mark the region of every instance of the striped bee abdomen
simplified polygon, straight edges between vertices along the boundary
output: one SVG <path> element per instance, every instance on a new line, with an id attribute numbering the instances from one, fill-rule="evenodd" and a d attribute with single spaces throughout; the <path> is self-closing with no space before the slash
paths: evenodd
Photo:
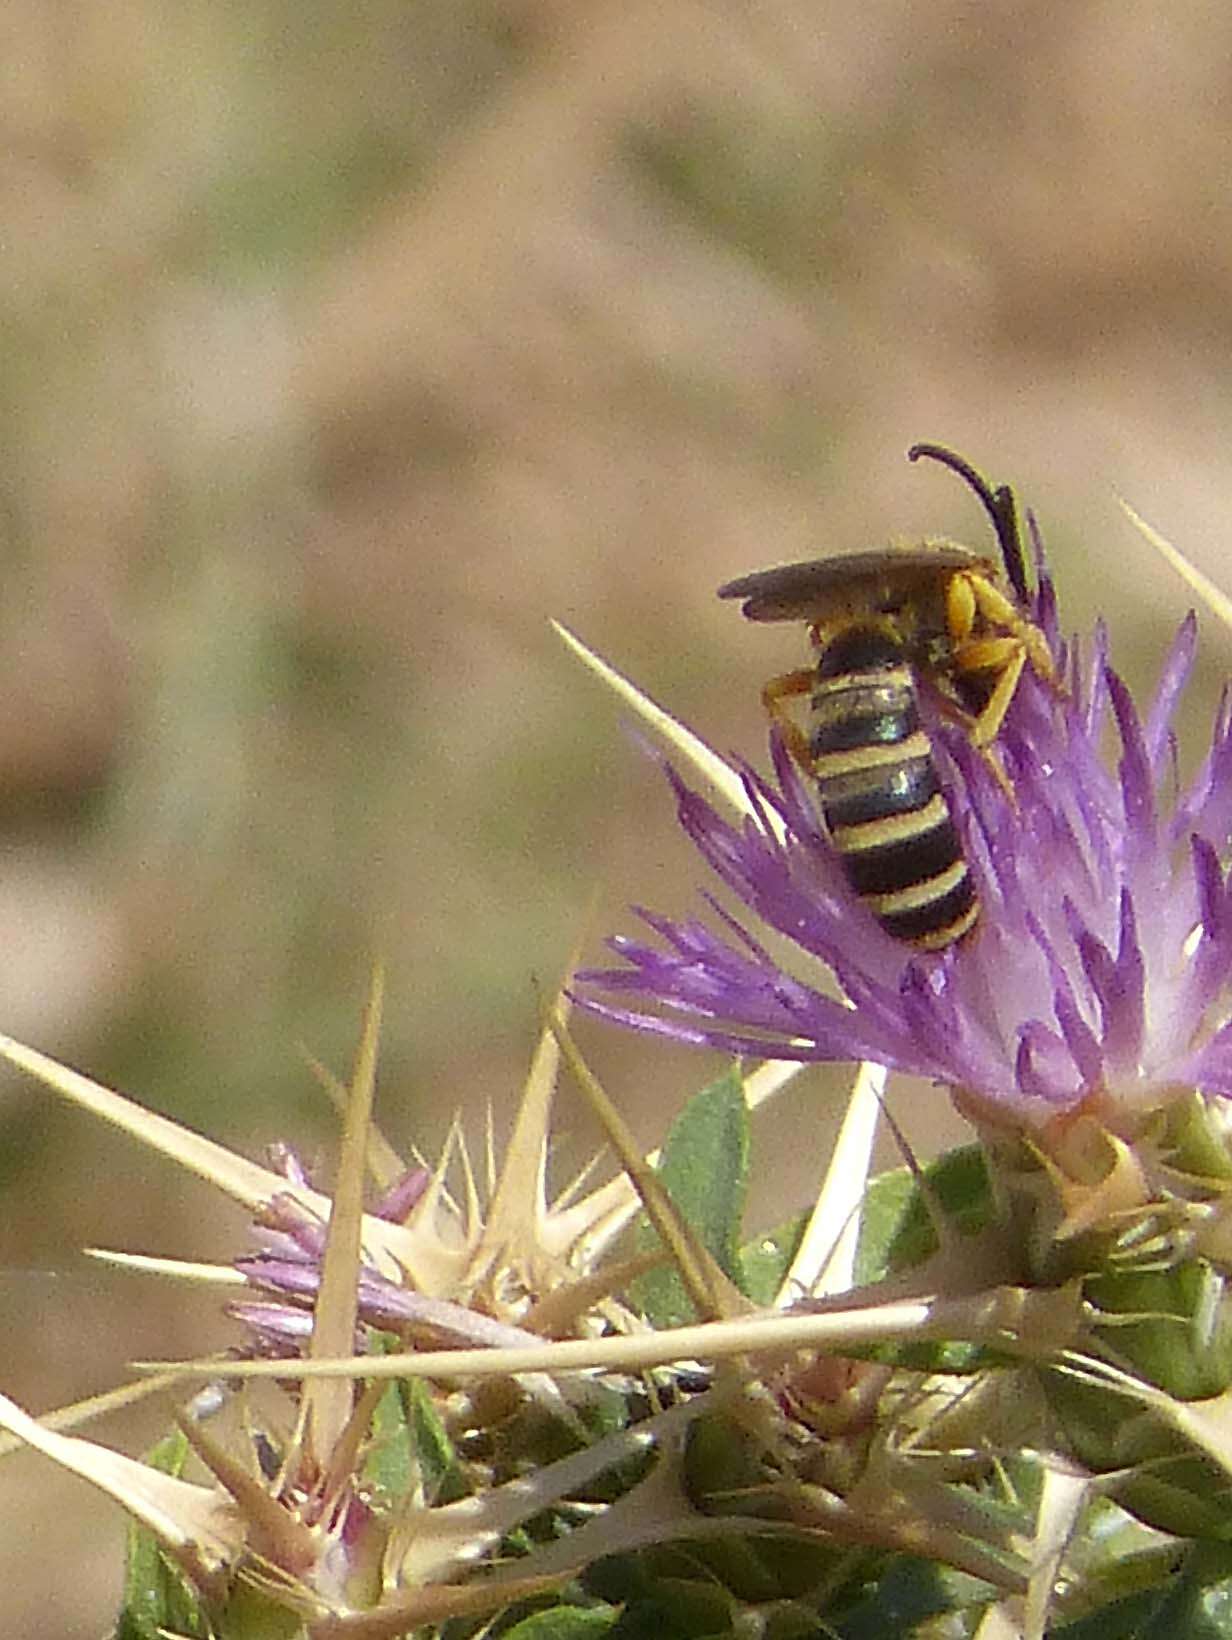
<path id="1" fill-rule="evenodd" d="M 978 920 L 979 904 L 946 797 L 939 782 L 928 733 L 921 723 L 916 679 L 899 641 L 884 628 L 854 625 L 834 637 L 821 651 L 813 693 L 810 759 L 827 828 L 851 886 L 888 934 L 924 949 L 941 949 L 959 940 Z"/>

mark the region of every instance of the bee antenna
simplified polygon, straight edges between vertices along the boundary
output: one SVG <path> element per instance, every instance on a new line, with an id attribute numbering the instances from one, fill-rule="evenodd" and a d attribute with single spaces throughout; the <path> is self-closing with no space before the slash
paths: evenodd
<path id="1" fill-rule="evenodd" d="M 1001 485 L 994 489 L 982 475 L 965 459 L 946 447 L 927 442 L 913 444 L 907 453 L 908 460 L 914 462 L 922 457 L 935 460 L 961 477 L 973 491 L 985 507 L 995 530 L 1009 581 L 1020 602 L 1026 604 L 1030 597 L 1023 546 L 1014 494 L 1009 485 Z"/>

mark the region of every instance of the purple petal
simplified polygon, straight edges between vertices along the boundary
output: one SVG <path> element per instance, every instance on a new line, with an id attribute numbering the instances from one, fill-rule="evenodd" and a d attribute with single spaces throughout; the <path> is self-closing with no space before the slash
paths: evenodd
<path id="1" fill-rule="evenodd" d="M 679 1043 L 710 1048 L 740 1057 L 781 1059 L 799 1061 L 857 1060 L 876 1057 L 868 1044 L 861 1047 L 848 1034 L 819 1032 L 809 1041 L 778 1040 L 720 1027 L 704 1027 L 685 1024 L 656 1015 L 610 1006 L 589 997 L 573 997 L 575 1005 L 592 1015 Z M 879 1061 L 903 1070 L 919 1070 L 919 1065 L 878 1053 Z"/>
<path id="2" fill-rule="evenodd" d="M 271 1169 L 292 1184 L 306 1188 L 313 1188 L 313 1181 L 309 1170 L 294 1147 L 282 1141 L 276 1141 L 267 1146 L 267 1158 Z"/>
<path id="3" fill-rule="evenodd" d="M 1172 828 L 1173 840 L 1187 835 L 1192 830 L 1199 830 L 1218 844 L 1227 836 L 1232 818 L 1232 686 L 1224 685 L 1208 752 L 1201 766 L 1177 806 Z"/>
<path id="4" fill-rule="evenodd" d="M 1121 894 L 1120 940 L 1115 959 L 1103 943 L 1087 932 L 1082 932 L 1077 941 L 1084 972 L 1095 994 L 1101 1014 L 1103 1054 L 1109 1063 L 1121 1071 L 1136 1068 L 1141 1050 L 1145 1013 L 1145 969 L 1141 950 L 1138 944 L 1132 899 L 1126 889 Z"/>
<path id="5" fill-rule="evenodd" d="M 1170 742 L 1170 729 L 1179 698 L 1189 678 L 1196 654 L 1197 628 L 1196 616 L 1191 610 L 1179 627 L 1165 661 L 1145 725 L 1145 748 L 1154 774 L 1157 778 L 1161 769 L 1161 760 Z"/>
<path id="6" fill-rule="evenodd" d="M 922 1051 L 928 1073 L 963 1083 L 969 1079 L 963 1073 L 961 1020 L 953 998 L 948 991 L 935 988 L 919 961 L 908 962 L 901 981 L 900 994 L 904 1017 L 912 1038 Z"/>
<path id="7" fill-rule="evenodd" d="M 390 1222 L 402 1223 L 422 1198 L 431 1181 L 431 1171 L 423 1166 L 413 1166 L 405 1171 L 379 1198 L 372 1210 L 374 1215 Z"/>
<path id="8" fill-rule="evenodd" d="M 231 1301 L 225 1306 L 227 1313 L 257 1334 L 262 1347 L 287 1358 L 297 1355 L 300 1345 L 312 1335 L 313 1319 L 311 1311 L 294 1309 L 283 1305 L 257 1303 L 246 1301 Z"/>
<path id="9" fill-rule="evenodd" d="M 1224 1024 L 1197 1052 L 1191 1055 L 1178 1067 L 1176 1072 L 1178 1081 L 1195 1086 L 1201 1091 L 1232 1097 L 1232 1022 Z"/>
<path id="10" fill-rule="evenodd" d="M 1132 901 L 1127 891 L 1122 891 L 1120 941 L 1116 958 L 1084 924 L 1076 910 L 1070 905 L 1071 930 L 1085 976 L 1098 1006 L 1101 1018 L 1103 1055 L 1108 1062 L 1123 1070 L 1135 1066 L 1141 1047 L 1144 1018 L 1144 966 L 1141 951 L 1137 943 Z"/>
<path id="11" fill-rule="evenodd" d="M 1063 1089 L 1059 1084 L 1058 1076 L 1063 1058 L 1069 1059 L 1058 1037 L 1039 1020 L 1029 1020 L 1020 1026 L 1014 1073 L 1018 1088 L 1027 1098 L 1043 1100 L 1053 1104 L 1068 1102 L 1076 1090 L 1071 1086 Z"/>
<path id="12" fill-rule="evenodd" d="M 1154 781 L 1140 720 L 1128 688 L 1116 673 L 1107 668 L 1107 681 L 1123 748 L 1119 771 L 1124 810 L 1130 837 L 1153 843 L 1155 831 Z"/>
<path id="13" fill-rule="evenodd" d="M 267 1290 L 288 1296 L 303 1297 L 316 1295 L 320 1282 L 320 1270 L 317 1264 L 299 1264 L 259 1256 L 238 1258 L 234 1262 L 234 1267 L 250 1282 Z"/>
<path id="14" fill-rule="evenodd" d="M 1075 679 L 1074 694 L 1081 703 L 1081 732 L 1084 739 L 1093 744 L 1097 742 L 1108 701 L 1108 672 L 1107 659 L 1109 646 L 1107 627 L 1101 618 L 1095 629 L 1092 656 L 1086 680 L 1086 690 L 1082 689 L 1079 680 Z"/>
<path id="15" fill-rule="evenodd" d="M 1194 834 L 1190 840 L 1192 861 L 1202 923 L 1208 937 L 1217 939 L 1226 920 L 1227 910 L 1222 867 L 1217 851 L 1205 838 Z"/>
<path id="16" fill-rule="evenodd" d="M 1053 1006 L 1060 1032 L 1080 1077 L 1083 1087 L 1089 1089 L 1099 1085 L 1103 1077 L 1104 1060 L 1099 1041 L 1083 1016 L 1068 976 L 1054 946 L 1035 916 L 1029 912 L 1027 921 L 1031 934 L 1045 957 L 1053 988 Z"/>

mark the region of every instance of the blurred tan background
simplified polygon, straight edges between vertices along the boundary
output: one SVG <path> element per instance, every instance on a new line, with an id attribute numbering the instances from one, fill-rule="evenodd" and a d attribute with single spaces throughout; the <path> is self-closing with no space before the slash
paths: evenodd
<path id="1" fill-rule="evenodd" d="M 395 1139 L 433 1145 L 458 1106 L 507 1119 L 535 1035 L 537 981 L 550 987 L 585 928 L 591 955 L 631 899 L 683 911 L 696 881 L 659 778 L 621 732 L 615 709 L 547 630 L 556 614 L 722 748 L 760 749 L 759 683 L 798 658 L 783 630 L 752 631 L 712 596 L 720 580 L 767 563 L 932 531 L 986 544 L 985 520 L 955 480 L 902 459 L 914 439 L 945 440 L 1035 505 L 1049 538 L 1069 626 L 1109 612 L 1123 669 L 1142 685 L 1188 600 L 1117 511 L 1120 492 L 1226 584 L 1232 455 L 1232 10 L 1215 3 L 658 3 L 531 0 L 235 0 L 7 0 L 0 21 L 0 1027 L 248 1151 L 281 1134 L 327 1158 L 329 1125 L 298 1046 L 345 1070 L 374 951 L 389 965 L 381 1116 Z M 131 1356 L 184 1354 L 224 1340 L 209 1307 L 84 1271 L 72 1254 L 83 1242 L 224 1258 L 240 1244 L 240 1218 L 25 1083 L 0 1085 L 2 1387 L 36 1411 L 112 1385 Z M 123 1526 L 115 1511 L 26 1458 L 0 1466 L 0 1619 L 8 1640 L 100 1633 L 118 1589 Z M 586 1028 L 587 1051 L 651 1141 L 665 1108 L 718 1066 Z M 818 1077 L 767 1124 L 773 1207 L 806 1195 L 825 1156 L 827 1083 Z M 916 1142 L 936 1142 L 936 1100 L 912 1089 L 899 1106 Z M 1209 632 L 1194 725 L 1218 686 L 1226 641 Z M 113 1423 L 106 1437 L 136 1451 L 157 1419 Z M 587 1122 L 566 1102 L 562 1151 L 588 1143 Z"/>

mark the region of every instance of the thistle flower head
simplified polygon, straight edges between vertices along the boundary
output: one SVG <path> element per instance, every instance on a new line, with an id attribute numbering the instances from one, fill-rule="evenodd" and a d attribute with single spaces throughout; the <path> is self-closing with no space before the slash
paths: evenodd
<path id="1" fill-rule="evenodd" d="M 639 912 L 658 942 L 620 936 L 610 943 L 627 966 L 580 975 L 580 998 L 589 1010 L 645 1031 L 742 1054 L 805 1060 L 870 1060 L 943 1083 L 990 1115 L 1034 1124 L 1085 1105 L 1113 1129 L 1131 1127 L 1183 1091 L 1232 1094 L 1232 889 L 1220 855 L 1232 822 L 1232 702 L 1224 696 L 1208 751 L 1192 781 L 1178 784 L 1172 723 L 1195 655 L 1196 624 L 1191 614 L 1178 631 L 1144 712 L 1111 665 L 1102 626 L 1083 652 L 1059 644 L 1047 582 L 1036 610 L 1066 684 L 1062 699 L 1027 670 L 997 739 L 1003 782 L 962 732 L 937 721 L 931 730 L 983 911 L 974 932 L 941 954 L 924 954 L 884 933 L 850 890 L 820 820 L 814 793 L 776 734 L 771 737 L 772 782 L 742 769 L 749 814 L 733 824 L 669 768 L 681 825 L 740 908 L 733 914 L 712 901 L 716 924 Z M 769 941 L 755 923 L 787 940 Z"/>
<path id="2" fill-rule="evenodd" d="M 536 1340 L 539 1335 L 515 1324 L 515 1318 L 533 1317 L 535 1300 L 542 1290 L 562 1291 L 570 1280 L 586 1275 L 585 1256 L 575 1245 L 581 1234 L 612 1212 L 612 1191 L 590 1198 L 595 1210 L 575 1215 L 564 1245 L 559 1245 L 559 1222 L 514 1164 L 513 1177 L 527 1187 L 514 1217 L 504 1226 L 509 1239 L 502 1245 L 485 1237 L 486 1226 L 472 1218 L 469 1233 L 452 1198 L 441 1188 L 451 1144 L 435 1176 L 423 1165 L 406 1169 L 373 1205 L 372 1218 L 406 1226 L 419 1275 L 409 1260 L 386 1271 L 361 1249 L 355 1289 L 354 1353 L 363 1354 L 372 1328 L 440 1347 L 511 1347 Z M 249 1354 L 287 1358 L 300 1356 L 311 1333 L 314 1311 L 322 1286 L 328 1231 L 318 1216 L 292 1194 L 276 1194 L 258 1211 L 253 1228 L 257 1249 L 235 1260 L 235 1267 L 249 1285 L 269 1299 L 232 1301 L 226 1308 L 249 1331 Z M 272 1158 L 292 1183 L 311 1188 L 310 1175 L 284 1146 L 285 1154 Z"/>

